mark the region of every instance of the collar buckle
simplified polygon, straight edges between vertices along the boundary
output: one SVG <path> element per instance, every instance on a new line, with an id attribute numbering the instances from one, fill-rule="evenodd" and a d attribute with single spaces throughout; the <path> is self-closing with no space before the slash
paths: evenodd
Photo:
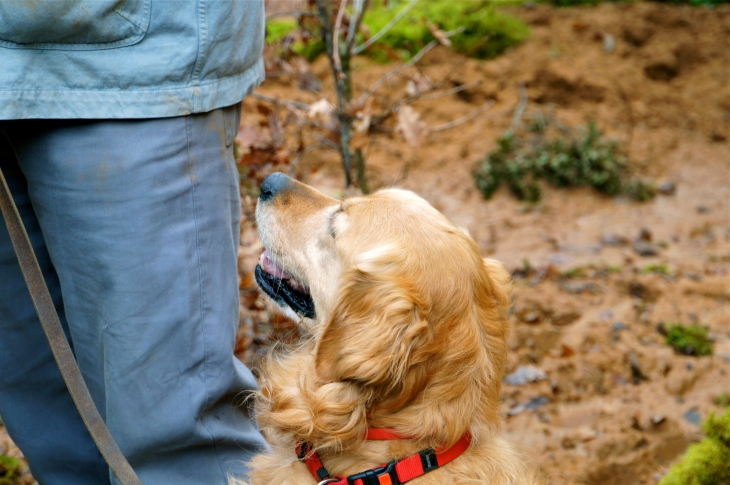
<path id="1" fill-rule="evenodd" d="M 438 461 L 436 453 L 433 449 L 427 449 L 419 452 L 424 473 L 428 472 L 439 467 Z"/>
<path id="2" fill-rule="evenodd" d="M 393 461 L 384 466 L 365 471 L 360 473 L 348 476 L 347 481 L 348 485 L 355 485 L 356 480 L 361 480 L 362 485 L 401 485 L 395 469 L 397 462 Z"/>

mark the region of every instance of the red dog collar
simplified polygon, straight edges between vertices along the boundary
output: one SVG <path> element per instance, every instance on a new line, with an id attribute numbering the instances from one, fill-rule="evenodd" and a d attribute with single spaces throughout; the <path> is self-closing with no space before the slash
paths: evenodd
<path id="1" fill-rule="evenodd" d="M 458 457 L 471 445 L 471 435 L 467 432 L 455 445 L 448 449 L 441 451 L 435 451 L 429 448 L 408 457 L 390 462 L 382 466 L 359 473 L 345 477 L 336 476 L 331 478 L 328 471 L 324 467 L 318 454 L 311 451 L 312 447 L 307 443 L 302 443 L 297 446 L 296 451 L 297 456 L 307 467 L 317 482 L 333 485 L 400 485 L 446 464 Z M 392 430 L 381 428 L 372 428 L 367 431 L 366 440 L 387 440 L 410 439 L 399 435 Z"/>

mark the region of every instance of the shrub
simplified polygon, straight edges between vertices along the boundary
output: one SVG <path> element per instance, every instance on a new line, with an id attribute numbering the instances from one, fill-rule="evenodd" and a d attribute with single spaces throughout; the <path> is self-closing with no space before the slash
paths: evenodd
<path id="1" fill-rule="evenodd" d="M 706 437 L 698 443 L 691 445 L 686 453 L 670 470 L 660 481 L 658 485 L 730 485 L 730 409 L 726 409 L 724 413 L 718 418 L 711 414 L 703 425 Z"/>
<path id="2" fill-rule="evenodd" d="M 562 127 L 562 137 L 550 138 L 547 134 L 545 120 L 532 124 L 530 128 L 519 133 L 509 131 L 497 141 L 497 147 L 478 164 L 474 174 L 477 185 L 486 198 L 490 198 L 504 182 L 518 199 L 535 202 L 541 198 L 539 182 L 544 180 L 558 187 L 569 187 L 590 186 L 609 196 L 624 194 L 636 200 L 645 201 L 655 197 L 655 188 L 631 176 L 630 167 L 619 146 L 605 138 L 594 123 L 589 123 L 581 138 L 566 127 Z"/>
<path id="3" fill-rule="evenodd" d="M 708 328 L 696 324 L 690 325 L 675 324 L 668 327 L 666 338 L 666 343 L 671 346 L 678 352 L 687 355 L 706 356 L 712 354 L 712 343 L 708 337 Z"/>

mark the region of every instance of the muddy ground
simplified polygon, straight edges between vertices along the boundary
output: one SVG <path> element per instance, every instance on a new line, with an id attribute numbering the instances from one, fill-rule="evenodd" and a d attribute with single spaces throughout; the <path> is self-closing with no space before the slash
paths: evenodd
<path id="1" fill-rule="evenodd" d="M 456 120 L 493 100 L 494 106 L 455 128 L 433 133 L 419 146 L 410 146 L 396 132 L 374 135 L 366 149 L 370 188 L 396 185 L 417 192 L 475 238 L 484 255 L 501 260 L 515 274 L 508 374 L 524 366 L 535 366 L 538 381 L 503 385 L 504 433 L 553 484 L 629 485 L 654 484 L 689 444 L 701 438 L 699 419 L 720 408 L 713 400 L 730 390 L 730 64 L 730 8 L 707 9 L 638 3 L 606 4 L 590 8 L 515 7 L 509 12 L 527 21 L 533 33 L 525 43 L 493 61 L 466 60 L 446 87 L 475 84 L 465 91 L 413 104 L 429 127 Z M 666 191 L 647 204 L 608 198 L 587 189 L 569 190 L 544 187 L 542 201 L 533 206 L 517 201 L 503 188 L 488 202 L 477 191 L 471 173 L 476 162 L 495 146 L 495 140 L 510 127 L 522 84 L 527 90 L 527 110 L 540 110 L 573 127 L 592 120 L 611 137 L 623 143 L 639 175 L 663 185 Z M 252 282 L 251 272 L 262 249 L 251 220 L 256 188 L 244 182 L 244 223 L 241 248 L 242 302 L 239 356 L 253 366 L 277 338 L 293 339 L 293 324 L 269 312 Z M 340 163 L 334 151 L 319 148 L 304 155 L 293 172 L 298 178 L 336 196 L 344 193 Z M 709 327 L 715 353 L 710 357 L 682 356 L 667 346 L 657 326 L 667 322 L 698 323 Z M 272 76 L 257 92 L 311 104 L 330 92 L 329 65 L 321 58 L 310 67 L 325 88 L 320 93 L 303 91 L 294 77 Z M 459 59 L 445 48 L 436 48 L 422 60 L 422 73 L 439 80 Z M 356 93 L 394 67 L 357 58 L 354 78 Z M 413 69 L 382 87 L 381 105 L 403 96 Z M 248 99 L 243 124 L 261 123 L 257 101 Z M 0 451 L 19 454 L 0 429 Z M 284 141 L 292 160 L 297 149 L 293 136 Z M 266 163 L 258 174 L 283 167 Z"/>

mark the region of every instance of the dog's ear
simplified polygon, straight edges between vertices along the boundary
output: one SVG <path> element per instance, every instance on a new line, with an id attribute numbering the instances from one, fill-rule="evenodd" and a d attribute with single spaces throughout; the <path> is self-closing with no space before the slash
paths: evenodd
<path id="1" fill-rule="evenodd" d="M 376 387 L 381 398 L 395 390 L 392 386 L 403 386 L 406 382 L 409 369 L 427 359 L 432 338 L 426 318 L 428 311 L 426 299 L 418 291 L 407 268 L 407 256 L 399 249 L 392 247 L 384 247 L 361 254 L 356 260 L 354 265 L 343 274 L 337 302 L 320 339 L 316 357 L 316 367 L 319 378 L 325 382 L 348 381 Z"/>

